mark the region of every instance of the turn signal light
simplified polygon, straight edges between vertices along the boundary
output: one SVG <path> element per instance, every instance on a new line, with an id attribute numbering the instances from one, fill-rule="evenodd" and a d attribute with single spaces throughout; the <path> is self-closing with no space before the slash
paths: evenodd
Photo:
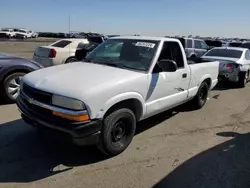
<path id="1" fill-rule="evenodd" d="M 91 118 L 89 118 L 88 114 L 76 115 L 78 116 L 66 114 L 60 112 L 54 111 L 53 110 L 53 115 L 61 117 L 66 119 L 80 122 L 81 121 L 87 121 Z"/>

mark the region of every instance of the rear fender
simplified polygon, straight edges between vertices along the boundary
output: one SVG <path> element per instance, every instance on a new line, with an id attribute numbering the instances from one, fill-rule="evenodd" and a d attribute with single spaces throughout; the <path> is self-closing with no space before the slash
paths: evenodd
<path id="1" fill-rule="evenodd" d="M 247 72 L 250 68 L 250 64 L 244 64 L 246 65 L 239 64 L 239 68 L 241 72 Z"/>
<path id="2" fill-rule="evenodd" d="M 210 79 L 208 80 L 212 81 L 211 75 L 209 74 L 207 74 L 203 76 L 200 80 L 198 87 L 200 87 L 201 83 L 205 81 L 206 79 Z"/>

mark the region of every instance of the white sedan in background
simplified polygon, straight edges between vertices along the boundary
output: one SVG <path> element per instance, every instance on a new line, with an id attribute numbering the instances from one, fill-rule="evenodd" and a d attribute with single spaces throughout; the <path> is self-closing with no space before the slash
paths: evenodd
<path id="1" fill-rule="evenodd" d="M 219 71 L 219 81 L 228 81 L 237 83 L 240 87 L 245 87 L 246 83 L 250 80 L 250 50 L 246 48 L 230 47 L 215 47 L 202 56 L 202 59 L 207 60 L 219 61 L 220 62 Z"/>
<path id="2" fill-rule="evenodd" d="M 72 62 L 77 61 L 76 57 L 75 56 L 75 52 L 79 45 L 88 43 L 90 42 L 86 39 L 72 38 L 68 39 L 62 39 L 55 42 L 47 46 L 43 46 L 36 48 L 35 52 L 34 53 L 33 60 L 41 64 L 45 67 L 46 67 L 63 64 Z"/>

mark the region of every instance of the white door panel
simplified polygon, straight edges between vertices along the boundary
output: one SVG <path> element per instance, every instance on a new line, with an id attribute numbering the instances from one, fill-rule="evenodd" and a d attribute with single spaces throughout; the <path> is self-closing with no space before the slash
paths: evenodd
<path id="1" fill-rule="evenodd" d="M 189 70 L 188 72 L 187 69 L 180 69 L 175 72 L 165 72 L 155 73 L 149 76 L 149 87 L 146 99 L 147 111 L 147 115 L 149 115 L 150 116 L 163 111 L 167 109 L 169 109 L 186 100 L 188 95 L 188 88 L 190 76 Z M 183 73 L 188 75 L 184 78 L 182 78 Z"/>

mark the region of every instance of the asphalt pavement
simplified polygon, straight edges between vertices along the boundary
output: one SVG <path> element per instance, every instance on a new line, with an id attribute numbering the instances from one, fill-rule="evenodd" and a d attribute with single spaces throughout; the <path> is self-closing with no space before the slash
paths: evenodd
<path id="1" fill-rule="evenodd" d="M 250 82 L 246 88 L 240 89 L 230 86 L 219 86 L 210 94 L 208 102 L 202 110 L 192 111 L 188 105 L 157 115 L 138 124 L 136 135 L 128 149 L 120 155 L 113 158 L 107 158 L 94 147 L 76 147 L 44 136 L 25 123 L 20 118 L 20 114 L 15 104 L 5 105 L 0 105 L 0 188 L 7 188 L 52 188 L 56 188 L 101 187 L 135 187 L 200 188 L 233 188 L 237 187 L 244 188 L 250 188 L 250 137 L 249 133 L 250 129 Z"/>

